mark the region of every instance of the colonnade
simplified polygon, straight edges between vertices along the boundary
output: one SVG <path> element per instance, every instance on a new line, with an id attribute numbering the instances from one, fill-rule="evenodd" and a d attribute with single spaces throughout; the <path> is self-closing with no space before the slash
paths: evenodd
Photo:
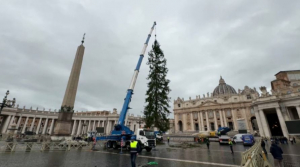
<path id="1" fill-rule="evenodd" d="M 272 136 L 267 119 L 265 114 L 264 109 L 259 109 L 256 107 L 255 106 L 254 110 L 257 121 L 257 122 L 259 129 L 260 136 L 269 137 L 271 137 Z M 283 135 L 284 136 L 288 138 L 289 136 L 289 135 L 285 121 L 287 121 L 289 120 L 288 116 L 283 114 L 279 106 L 274 108 L 266 108 L 269 110 L 275 109 Z M 300 106 L 295 106 L 297 110 L 297 112 L 300 118 Z"/>
<path id="2" fill-rule="evenodd" d="M 73 122 L 72 130 L 71 135 L 76 135 L 74 136 L 85 134 L 89 131 L 96 131 L 96 127 L 104 127 L 104 132 L 105 134 L 109 134 L 113 128 L 114 126 L 117 122 L 117 120 L 98 119 L 97 119 L 75 119 Z"/>
<path id="3" fill-rule="evenodd" d="M 9 132 L 11 128 L 14 128 L 16 130 L 12 130 L 15 135 L 19 130 L 21 133 L 25 133 L 25 131 L 32 131 L 36 133 L 37 134 L 52 134 L 53 132 L 54 124 L 56 119 L 52 117 L 38 117 L 34 115 L 23 115 L 25 116 L 19 115 L 21 116 L 13 115 L 8 115 L 6 119 L 5 120 L 4 124 L 2 127 L 1 133 L 4 134 Z M 36 123 L 38 121 L 37 125 L 36 127 Z M 25 118 L 25 123 L 24 121 Z"/>
<path id="4" fill-rule="evenodd" d="M 179 126 L 178 122 L 182 120 L 182 126 L 183 131 L 187 131 L 187 119 L 186 119 L 188 115 L 192 118 L 190 118 L 191 127 L 190 131 L 195 131 L 195 123 L 197 123 L 198 123 L 199 131 L 209 131 L 213 129 L 210 125 L 210 123 L 214 122 L 214 129 L 217 130 L 219 126 L 223 127 L 227 127 L 229 126 L 229 122 L 232 122 L 234 129 L 238 129 L 234 120 L 236 120 L 236 113 L 231 109 L 227 109 L 230 111 L 230 115 L 226 116 L 226 111 L 222 109 L 223 110 L 209 110 L 193 112 L 177 113 L 175 115 L 175 131 L 178 132 L 179 130 Z M 212 111 L 213 115 L 211 118 L 209 115 L 210 111 L 211 113 Z M 195 112 L 197 116 L 195 118 L 194 115 Z M 228 120 L 227 117 L 231 118 L 231 120 Z M 249 128 L 248 122 L 247 124 L 247 128 Z M 193 121 L 197 119 L 197 122 Z M 243 116 L 246 117 L 246 114 Z M 180 119 L 179 115 L 181 115 Z M 220 118 L 219 119 L 219 120 L 216 119 Z"/>

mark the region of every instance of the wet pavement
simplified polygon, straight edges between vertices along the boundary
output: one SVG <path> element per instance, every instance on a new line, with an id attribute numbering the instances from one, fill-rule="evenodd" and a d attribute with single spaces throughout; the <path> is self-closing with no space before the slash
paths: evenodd
<path id="1" fill-rule="evenodd" d="M 36 166 L 43 167 L 96 167 L 130 167 L 130 155 L 126 152 L 119 154 L 120 150 L 109 149 L 109 150 L 99 148 L 97 151 L 83 150 L 59 151 L 41 152 L 37 150 L 29 152 L 19 151 L 12 153 L 0 153 L 0 166 L 7 167 L 32 167 Z M 137 166 L 147 166 L 146 163 L 153 161 L 157 162 L 159 164 L 152 166 L 173 167 L 197 167 L 201 166 L 205 167 L 220 166 L 239 166 L 241 162 L 241 152 L 242 152 L 249 148 L 239 144 L 234 145 L 235 154 L 231 154 L 229 146 L 225 145 L 220 145 L 211 141 L 210 150 L 207 150 L 206 145 L 200 145 L 200 147 L 196 147 L 183 149 L 183 148 L 170 147 L 166 144 L 162 145 L 158 145 L 154 151 L 150 152 L 143 151 L 137 158 Z M 295 145 L 279 145 L 282 147 L 284 154 L 284 163 L 288 166 L 299 166 L 300 154 L 300 144 Z M 268 155 L 271 161 L 273 162 L 272 155 Z M 267 151 L 270 151 L 267 146 Z"/>

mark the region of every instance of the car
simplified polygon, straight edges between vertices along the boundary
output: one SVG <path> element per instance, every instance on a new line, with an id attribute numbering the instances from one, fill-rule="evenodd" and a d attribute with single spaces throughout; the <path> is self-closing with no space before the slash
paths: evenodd
<path id="1" fill-rule="evenodd" d="M 242 136 L 243 135 L 245 134 L 236 134 L 235 136 L 234 134 L 233 141 L 235 143 L 243 143 Z"/>
<path id="2" fill-rule="evenodd" d="M 225 135 L 221 135 L 219 138 L 219 144 L 229 144 L 229 140 L 231 140 L 231 138 L 229 136 Z"/>
<path id="3" fill-rule="evenodd" d="M 254 136 L 251 134 L 246 134 L 242 135 L 243 145 L 246 146 L 244 145 L 248 145 L 252 146 L 255 142 Z"/>

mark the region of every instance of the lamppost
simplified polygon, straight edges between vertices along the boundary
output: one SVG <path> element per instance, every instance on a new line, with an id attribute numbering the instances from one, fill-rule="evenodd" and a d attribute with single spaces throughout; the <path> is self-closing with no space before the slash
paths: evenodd
<path id="1" fill-rule="evenodd" d="M 6 105 L 7 97 L 9 94 L 9 90 L 7 90 L 6 95 L 3 99 L 3 101 L 0 108 L 0 115 L 2 110 L 2 109 L 8 105 Z"/>

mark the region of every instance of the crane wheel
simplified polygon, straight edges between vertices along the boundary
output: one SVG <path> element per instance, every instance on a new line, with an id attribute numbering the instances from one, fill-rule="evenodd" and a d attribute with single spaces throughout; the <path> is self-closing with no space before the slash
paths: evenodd
<path id="1" fill-rule="evenodd" d="M 112 142 L 114 143 L 112 145 L 113 149 L 118 149 L 118 146 L 116 142 Z"/>

